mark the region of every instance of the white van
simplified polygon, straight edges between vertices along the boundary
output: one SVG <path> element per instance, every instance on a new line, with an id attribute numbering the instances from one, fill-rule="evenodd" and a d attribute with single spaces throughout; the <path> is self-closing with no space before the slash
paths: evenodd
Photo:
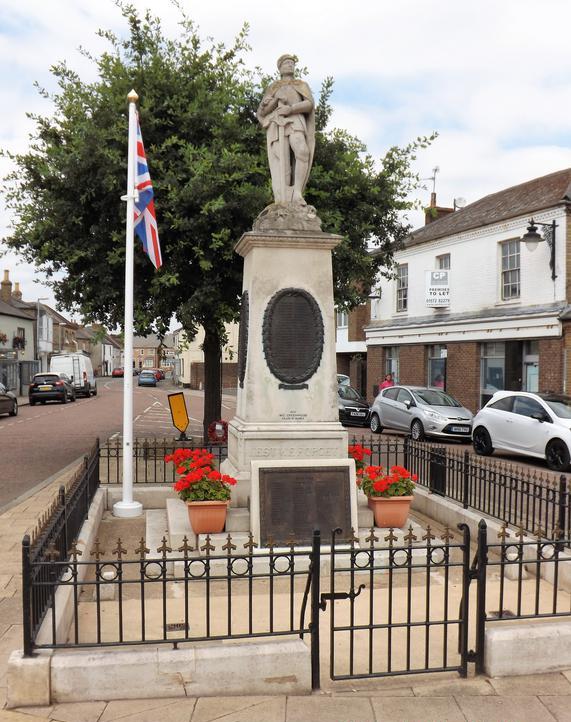
<path id="1" fill-rule="evenodd" d="M 77 394 L 86 396 L 97 395 L 97 387 L 92 365 L 91 360 L 88 355 L 83 352 L 76 353 L 61 353 L 53 355 L 50 361 L 50 372 L 65 373 L 71 380 Z"/>

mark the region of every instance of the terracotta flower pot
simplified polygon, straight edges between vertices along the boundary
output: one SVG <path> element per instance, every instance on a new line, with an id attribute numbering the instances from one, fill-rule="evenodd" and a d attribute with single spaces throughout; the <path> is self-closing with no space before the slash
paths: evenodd
<path id="1" fill-rule="evenodd" d="M 194 533 L 197 534 L 218 533 L 223 531 L 225 524 L 229 501 L 186 501 L 191 526 Z"/>
<path id="2" fill-rule="evenodd" d="M 368 506 L 373 511 L 375 526 L 382 528 L 401 528 L 406 524 L 413 496 L 377 497 L 368 497 Z"/>

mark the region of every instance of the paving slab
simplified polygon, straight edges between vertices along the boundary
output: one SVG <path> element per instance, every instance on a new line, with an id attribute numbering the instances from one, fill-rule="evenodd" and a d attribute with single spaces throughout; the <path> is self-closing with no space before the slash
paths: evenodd
<path id="1" fill-rule="evenodd" d="M 83 702 L 59 704 L 55 706 L 50 714 L 50 718 L 59 722 L 97 722 L 105 708 L 106 702 Z"/>
<path id="2" fill-rule="evenodd" d="M 210 722 L 221 719 L 225 722 L 285 722 L 286 697 L 213 697 L 198 699 L 190 722 Z M 314 717 L 306 717 L 306 722 Z"/>
<path id="3" fill-rule="evenodd" d="M 0 710 L 0 722 L 50 722 L 49 717 L 41 717 L 34 715 L 30 715 L 15 711 Z"/>
<path id="4" fill-rule="evenodd" d="M 540 696 L 540 700 L 558 722 L 571 722 L 571 696 Z"/>
<path id="5" fill-rule="evenodd" d="M 530 695 L 571 695 L 571 682 L 564 674 L 558 673 L 527 675 L 514 677 L 490 678 L 490 683 L 496 691 L 498 695 L 503 695 L 514 696 L 521 695 L 525 696 Z M 457 694 L 464 694 L 460 690 Z"/>
<path id="6" fill-rule="evenodd" d="M 491 696 L 469 697 L 456 696 L 456 701 L 468 722 L 548 722 L 556 719 L 536 696 Z"/>
<path id="7" fill-rule="evenodd" d="M 369 699 L 363 697 L 350 699 L 342 697 L 329 697 L 317 695 L 310 697 L 287 697 L 286 722 L 366 722 L 375 722 L 375 715 Z"/>
<path id="8" fill-rule="evenodd" d="M 99 720 L 99 722 L 113 722 L 120 719 L 140 713 L 160 709 L 171 704 L 177 703 L 180 704 L 181 700 L 180 698 L 173 699 L 165 698 L 159 699 L 131 700 L 121 700 L 109 702 Z M 193 707 L 196 700 L 192 699 Z"/>
<path id="9" fill-rule="evenodd" d="M 442 697 L 460 695 L 467 696 L 492 695 L 496 694 L 496 691 L 485 677 L 479 677 L 471 679 L 463 679 L 439 681 L 420 685 L 413 685 L 412 689 L 415 696 L 430 697 Z M 390 695 L 394 694 L 392 689 Z"/>
<path id="10" fill-rule="evenodd" d="M 21 600 L 16 597 L 8 597 L 10 598 L 5 598 L 0 601 L 0 618 L 3 624 L 16 625 L 22 623 L 22 613 Z"/>
<path id="11" fill-rule="evenodd" d="M 366 690 L 362 689 L 352 689 L 338 690 L 332 693 L 332 697 L 365 697 L 382 696 L 387 695 L 387 691 L 382 689 L 377 689 L 371 688 Z M 411 697 L 414 696 L 413 687 L 396 687 L 390 689 L 389 696 L 407 696 Z"/>
<path id="12" fill-rule="evenodd" d="M 140 710 L 133 713 L 125 715 L 116 719 L 122 722 L 190 722 L 191 717 L 196 703 L 196 698 L 180 698 L 175 701 L 170 699 L 168 704 L 164 704 L 158 709 L 154 704 L 155 700 L 148 700 L 150 704 L 145 712 Z"/>
<path id="13" fill-rule="evenodd" d="M 425 697 L 421 698 L 395 697 L 386 696 L 381 698 L 375 698 L 371 700 L 375 715 L 376 722 L 465 722 L 465 718 L 453 697 Z M 508 718 L 503 718 L 503 722 L 508 722 Z M 510 722 L 517 722 L 514 717 Z M 494 722 L 500 722 L 499 718 Z"/>

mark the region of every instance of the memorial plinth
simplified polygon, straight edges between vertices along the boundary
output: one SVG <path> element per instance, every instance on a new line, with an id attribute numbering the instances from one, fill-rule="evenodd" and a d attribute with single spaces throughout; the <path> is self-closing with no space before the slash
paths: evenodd
<path id="1" fill-rule="evenodd" d="M 243 235 L 235 249 L 244 259 L 244 278 L 238 361 L 239 375 L 236 415 L 229 424 L 228 457 L 222 469 L 239 479 L 233 503 L 244 507 L 250 495 L 251 461 L 347 458 L 347 434 L 338 420 L 332 266 L 331 251 L 341 240 L 340 236 L 319 232 L 281 230 L 277 231 L 253 231 Z"/>

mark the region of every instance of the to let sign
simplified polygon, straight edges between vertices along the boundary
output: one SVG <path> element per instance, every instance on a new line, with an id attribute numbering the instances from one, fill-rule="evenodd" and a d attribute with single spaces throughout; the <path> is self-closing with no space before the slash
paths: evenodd
<path id="1" fill-rule="evenodd" d="M 449 307 L 450 301 L 449 270 L 436 270 L 434 271 L 426 271 L 426 305 L 429 307 Z"/>

